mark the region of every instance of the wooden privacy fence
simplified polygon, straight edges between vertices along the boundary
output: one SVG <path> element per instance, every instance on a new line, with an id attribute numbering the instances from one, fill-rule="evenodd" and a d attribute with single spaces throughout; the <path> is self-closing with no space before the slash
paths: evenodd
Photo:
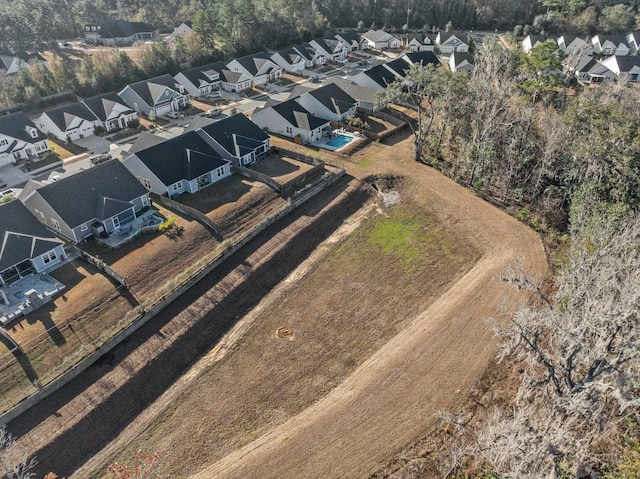
<path id="1" fill-rule="evenodd" d="M 114 270 L 107 264 L 103 261 L 80 249 L 73 245 L 69 245 L 69 249 L 78 255 L 82 259 L 87 262 L 93 265 L 103 272 L 111 277 L 116 281 L 122 286 L 127 289 L 127 285 L 125 279 L 118 273 Z"/>
<path id="2" fill-rule="evenodd" d="M 220 234 L 217 225 L 209 218 L 203 213 L 193 208 L 178 202 L 169 198 L 165 196 L 159 196 L 160 202 L 164 205 L 170 208 L 178 211 L 182 213 L 195 219 L 203 224 L 210 229 L 214 234 L 219 235 Z"/>

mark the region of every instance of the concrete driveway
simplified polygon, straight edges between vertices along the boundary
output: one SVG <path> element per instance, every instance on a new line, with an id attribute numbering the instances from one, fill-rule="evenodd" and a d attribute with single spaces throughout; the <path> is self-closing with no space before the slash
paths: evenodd
<path id="1" fill-rule="evenodd" d="M 99 136 L 94 135 L 80 139 L 76 140 L 75 139 L 74 143 L 87 149 L 94 154 L 98 154 L 105 153 L 109 152 L 109 148 L 111 142 Z"/>

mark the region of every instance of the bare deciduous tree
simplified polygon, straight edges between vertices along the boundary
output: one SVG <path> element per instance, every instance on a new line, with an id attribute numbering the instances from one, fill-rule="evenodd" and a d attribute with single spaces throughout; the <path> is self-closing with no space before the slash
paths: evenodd
<path id="1" fill-rule="evenodd" d="M 16 438 L 5 429 L 5 426 L 0 429 L 0 470 L 7 479 L 34 479 L 35 473 L 31 472 L 37 464 L 36 458 L 29 458 L 28 453 L 16 443 Z"/>

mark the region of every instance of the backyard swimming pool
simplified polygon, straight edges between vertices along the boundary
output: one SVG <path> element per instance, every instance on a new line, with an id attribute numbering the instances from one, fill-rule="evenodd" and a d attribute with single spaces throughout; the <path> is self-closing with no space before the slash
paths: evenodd
<path id="1" fill-rule="evenodd" d="M 355 139 L 355 138 L 350 136 L 344 135 L 337 135 L 324 145 L 332 150 L 338 150 L 342 148 Z"/>

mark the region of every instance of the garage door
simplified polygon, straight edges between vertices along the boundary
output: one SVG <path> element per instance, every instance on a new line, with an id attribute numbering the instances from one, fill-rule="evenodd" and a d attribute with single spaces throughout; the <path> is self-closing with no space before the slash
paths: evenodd
<path id="1" fill-rule="evenodd" d="M 156 115 L 163 115 L 171 111 L 171 105 L 167 105 L 167 106 L 160 107 L 156 109 Z"/>

